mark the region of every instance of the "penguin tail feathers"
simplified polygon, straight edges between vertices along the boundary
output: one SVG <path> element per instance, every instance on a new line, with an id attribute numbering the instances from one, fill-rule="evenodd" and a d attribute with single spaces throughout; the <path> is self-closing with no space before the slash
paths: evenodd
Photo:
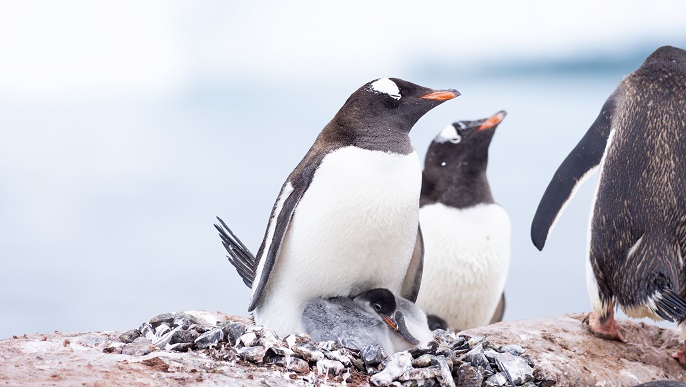
<path id="1" fill-rule="evenodd" d="M 686 300 L 682 299 L 679 295 L 670 289 L 663 289 L 663 290 L 654 294 L 651 298 L 653 305 L 651 305 L 653 310 L 657 315 L 665 320 L 672 322 L 676 321 L 679 323 L 686 321 Z"/>
<path id="2" fill-rule="evenodd" d="M 236 236 L 220 217 L 216 217 L 221 225 L 214 224 L 215 229 L 218 231 L 223 245 L 228 253 L 227 258 L 234 267 L 243 280 L 243 281 L 250 289 L 255 279 L 258 263 L 255 257 L 243 243 Z"/>

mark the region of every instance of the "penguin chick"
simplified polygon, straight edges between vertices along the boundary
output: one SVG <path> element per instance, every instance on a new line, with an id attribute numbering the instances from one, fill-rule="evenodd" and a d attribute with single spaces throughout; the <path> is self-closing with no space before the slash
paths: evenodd
<path id="1" fill-rule="evenodd" d="M 367 345 L 381 345 L 388 354 L 403 351 L 419 344 L 428 342 L 433 338 L 426 321 L 426 315 L 413 303 L 400 297 L 396 297 L 388 289 L 373 289 L 352 297 L 316 298 L 307 302 L 302 315 L 302 322 L 306 332 L 314 341 L 321 341 L 341 339 L 349 348 L 360 349 Z"/>

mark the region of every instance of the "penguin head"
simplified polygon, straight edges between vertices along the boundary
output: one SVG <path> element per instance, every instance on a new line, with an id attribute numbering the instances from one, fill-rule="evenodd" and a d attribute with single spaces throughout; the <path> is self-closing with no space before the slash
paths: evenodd
<path id="1" fill-rule="evenodd" d="M 683 90 L 686 76 L 686 51 L 672 46 L 663 46 L 654 51 L 643 63 L 637 70 L 625 78 L 625 82 L 633 83 L 634 82 L 640 84 L 645 81 L 649 84 L 657 84 L 662 86 L 662 89 L 669 93 L 673 93 L 677 90 Z"/>
<path id="2" fill-rule="evenodd" d="M 397 78 L 381 78 L 366 83 L 350 96 L 334 118 L 334 122 L 341 126 L 360 132 L 372 128 L 379 128 L 384 131 L 397 131 L 408 133 L 416 122 L 428 111 L 444 102 L 460 95 L 457 90 L 436 90 L 425 87 Z"/>
<path id="3" fill-rule="evenodd" d="M 459 121 L 445 127 L 434 139 L 428 149 L 425 161 L 425 168 L 460 168 L 465 166 L 486 168 L 488 157 L 488 149 L 496 129 L 506 115 L 506 111 L 500 111 L 490 117 L 473 121 Z"/>
<path id="4" fill-rule="evenodd" d="M 377 288 L 362 293 L 354 297 L 353 301 L 359 305 L 364 309 L 379 315 L 389 317 L 394 316 L 397 307 L 395 297 L 389 289 Z"/>
<path id="5" fill-rule="evenodd" d="M 399 335 L 406 341 L 414 345 L 420 343 L 409 331 L 405 321 L 405 316 L 402 311 L 398 310 L 395 296 L 390 290 L 382 288 L 377 288 L 361 293 L 352 300 L 368 312 L 377 314 L 386 325 Z"/>
<path id="6" fill-rule="evenodd" d="M 660 63 L 671 64 L 676 67 L 680 67 L 683 69 L 686 64 L 686 51 L 682 49 L 676 47 L 670 46 L 663 46 L 655 50 L 645 61 L 643 65 L 657 62 Z"/>

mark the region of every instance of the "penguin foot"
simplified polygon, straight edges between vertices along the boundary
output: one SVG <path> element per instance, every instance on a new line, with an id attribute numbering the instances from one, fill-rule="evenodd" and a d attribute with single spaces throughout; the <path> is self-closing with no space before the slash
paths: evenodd
<path id="1" fill-rule="evenodd" d="M 673 358 L 677 360 L 682 366 L 686 366 L 686 343 L 684 343 L 681 349 L 675 353 L 673 354 Z"/>
<path id="2" fill-rule="evenodd" d="M 599 318 L 594 312 L 590 312 L 582 322 L 590 332 L 594 334 L 597 337 L 607 340 L 616 340 L 622 342 L 626 342 L 620 332 L 613 313 L 610 313 L 607 318 L 603 319 Z"/>

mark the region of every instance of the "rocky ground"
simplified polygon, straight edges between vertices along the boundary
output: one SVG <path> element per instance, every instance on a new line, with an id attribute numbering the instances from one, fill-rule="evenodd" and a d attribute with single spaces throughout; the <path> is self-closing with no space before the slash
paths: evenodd
<path id="1" fill-rule="evenodd" d="M 281 340 L 268 331 L 251 325 L 248 319 L 203 312 L 162 314 L 127 332 L 59 333 L 24 335 L 0 340 L 0 385 L 82 385 L 86 386 L 227 385 L 255 386 L 272 385 L 374 385 L 541 386 L 630 386 L 655 380 L 686 381 L 686 370 L 670 357 L 679 348 L 678 331 L 624 320 L 618 322 L 627 343 L 612 342 L 594 338 L 581 325 L 582 315 L 567 315 L 559 317 L 501 323 L 459 333 L 436 331 L 436 340 L 423 347 L 387 356 L 377 347 L 350 349 L 342 342 L 311 343 L 306 336 L 292 335 Z"/>

